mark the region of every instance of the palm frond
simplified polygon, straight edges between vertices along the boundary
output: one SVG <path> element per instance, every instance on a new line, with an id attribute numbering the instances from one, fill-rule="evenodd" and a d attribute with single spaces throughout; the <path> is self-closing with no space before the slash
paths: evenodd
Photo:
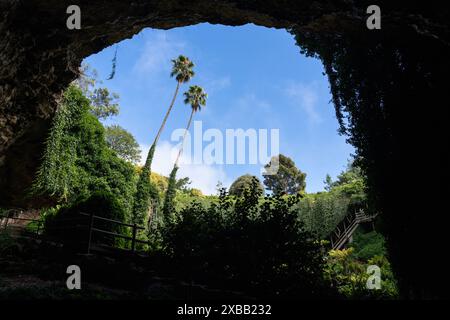
<path id="1" fill-rule="evenodd" d="M 172 59 L 172 66 L 171 77 L 175 77 L 177 81 L 186 83 L 187 82 L 195 75 L 194 71 L 192 70 L 195 65 L 194 64 L 190 59 L 182 55 L 181 55 L 176 59 Z"/>
<path id="2" fill-rule="evenodd" d="M 201 107 L 206 105 L 207 94 L 204 91 L 200 86 L 195 85 L 191 86 L 190 86 L 189 90 L 184 93 L 184 98 L 185 96 L 184 103 L 186 104 L 190 104 L 191 108 L 196 112 L 201 110 Z"/>

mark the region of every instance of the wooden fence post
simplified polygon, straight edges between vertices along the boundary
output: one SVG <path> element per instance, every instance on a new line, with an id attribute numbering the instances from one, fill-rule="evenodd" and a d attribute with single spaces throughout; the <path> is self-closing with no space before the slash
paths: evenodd
<path id="1" fill-rule="evenodd" d="M 89 228 L 88 232 L 89 234 L 87 250 L 87 254 L 90 254 L 90 248 L 92 236 L 93 223 L 94 217 L 93 213 L 91 211 L 90 215 Z"/>
<path id="2" fill-rule="evenodd" d="M 137 226 L 134 222 L 132 232 L 132 251 L 134 254 L 135 250 L 136 240 L 137 230 Z"/>

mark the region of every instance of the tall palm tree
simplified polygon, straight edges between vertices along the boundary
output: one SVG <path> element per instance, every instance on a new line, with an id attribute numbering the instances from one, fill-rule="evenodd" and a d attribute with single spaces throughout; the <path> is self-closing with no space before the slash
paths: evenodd
<path id="1" fill-rule="evenodd" d="M 180 149 L 175 162 L 175 166 L 178 166 L 178 163 L 183 150 L 184 141 L 189 130 L 193 117 L 196 112 L 201 111 L 201 107 L 206 105 L 207 93 L 200 87 L 196 85 L 190 87 L 188 91 L 183 94 L 185 98 L 183 103 L 191 105 L 191 111 L 190 115 L 185 132 L 184 133 Z"/>
<path id="2" fill-rule="evenodd" d="M 190 87 L 188 91 L 184 93 L 184 103 L 191 105 L 191 111 L 190 115 L 185 132 L 184 133 L 180 149 L 175 162 L 172 172 L 170 173 L 168 185 L 164 201 L 163 210 L 163 214 L 164 218 L 169 220 L 172 218 L 172 214 L 174 210 L 174 204 L 176 181 L 176 173 L 178 169 L 178 162 L 182 153 L 185 139 L 190 127 L 193 117 L 196 112 L 201 110 L 201 107 L 206 105 L 207 95 L 201 87 L 195 85 Z"/>
<path id="3" fill-rule="evenodd" d="M 150 170 L 153 157 L 156 146 L 159 139 L 167 121 L 169 115 L 174 105 L 180 87 L 182 83 L 188 82 L 195 74 L 193 70 L 194 64 L 190 59 L 180 54 L 177 59 L 172 59 L 172 68 L 170 76 L 175 78 L 177 82 L 176 88 L 171 102 L 164 117 L 161 125 L 159 129 L 151 147 L 148 153 L 146 161 L 144 166 Z"/>
<path id="4" fill-rule="evenodd" d="M 133 222 L 142 225 L 145 219 L 149 214 L 149 210 L 152 205 L 152 198 L 154 198 L 155 193 L 149 179 L 151 172 L 151 166 L 156 146 L 176 99 L 181 84 L 189 81 L 194 75 L 193 69 L 194 65 L 190 59 L 182 55 L 177 58 L 172 60 L 172 68 L 170 76 L 175 78 L 177 82 L 176 89 L 171 102 L 156 136 L 149 151 L 144 165 L 138 179 L 136 193 L 135 193 L 132 216 Z"/>

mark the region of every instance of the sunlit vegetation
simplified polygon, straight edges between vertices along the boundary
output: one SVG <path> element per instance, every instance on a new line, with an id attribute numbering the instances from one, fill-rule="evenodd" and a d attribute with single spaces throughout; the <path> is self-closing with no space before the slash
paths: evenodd
<path id="1" fill-rule="evenodd" d="M 66 90 L 62 104 L 53 122 L 53 127 L 47 140 L 46 147 L 43 158 L 43 162 L 36 177 L 33 192 L 49 199 L 60 205 L 69 205 L 81 198 L 89 197 L 93 192 L 100 191 L 111 193 L 120 204 L 125 212 L 130 213 L 132 206 L 132 197 L 135 191 L 135 171 L 132 164 L 118 157 L 115 151 L 108 147 L 105 137 L 105 129 L 98 119 L 90 113 L 90 100 L 86 98 L 77 86 L 73 85 Z"/>

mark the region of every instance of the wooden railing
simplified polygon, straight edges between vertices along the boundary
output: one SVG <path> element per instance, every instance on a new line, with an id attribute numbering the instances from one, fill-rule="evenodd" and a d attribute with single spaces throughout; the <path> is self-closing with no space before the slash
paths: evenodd
<path id="1" fill-rule="evenodd" d="M 0 216 L 0 227 L 4 227 L 2 228 L 5 229 L 7 228 L 9 223 L 11 220 L 16 221 L 21 221 L 36 222 L 38 225 L 36 232 L 36 234 L 39 234 L 40 231 L 42 226 L 43 221 L 41 220 L 29 218 L 24 218 L 5 216 Z M 4 222 L 3 220 L 4 218 Z"/>
<path id="2" fill-rule="evenodd" d="M 329 238 L 330 243 L 333 250 L 337 250 L 342 248 L 351 238 L 352 235 L 359 225 L 359 224 L 367 222 L 373 221 L 378 214 L 370 215 L 366 214 L 362 209 L 357 212 L 353 212 L 347 215 L 336 227 L 331 234 Z"/>
<path id="3" fill-rule="evenodd" d="M 98 216 L 91 214 L 80 212 L 79 217 L 75 217 L 67 219 L 62 219 L 57 222 L 79 222 L 81 217 L 87 217 L 87 226 L 78 224 L 74 224 L 70 226 L 52 228 L 51 230 L 60 229 L 58 230 L 65 229 L 63 230 L 72 229 L 86 229 L 88 235 L 86 240 L 87 246 L 87 254 L 91 253 L 93 241 L 93 234 L 96 233 L 107 235 L 116 238 L 120 238 L 131 241 L 131 247 L 129 250 L 134 253 L 136 250 L 136 243 L 149 244 L 149 242 L 137 238 L 139 230 L 145 230 L 145 228 L 134 224 L 130 224 L 119 221 Z M 12 226 L 25 229 L 26 226 L 14 224 L 13 221 L 23 221 L 34 222 L 38 224 L 37 228 L 33 234 L 37 237 L 46 237 L 42 233 L 43 220 L 38 219 L 24 218 L 8 215 L 6 216 L 0 216 L 0 228 L 4 230 Z M 131 228 L 131 236 L 102 229 L 96 226 L 96 221 L 102 221 L 127 228 Z"/>
<path id="4" fill-rule="evenodd" d="M 131 241 L 131 251 L 134 252 L 136 251 L 136 243 L 148 244 L 150 242 L 142 240 L 136 238 L 139 230 L 145 230 L 145 228 L 134 224 L 130 224 L 115 220 L 110 219 L 81 212 L 80 211 L 80 215 L 87 216 L 89 217 L 88 234 L 89 234 L 88 243 L 87 253 L 90 253 L 92 238 L 92 234 L 95 232 L 115 237 L 120 238 Z M 118 225 L 131 228 L 132 232 L 132 237 L 128 236 L 114 232 L 109 231 L 100 229 L 95 227 L 95 220 L 98 220 L 112 223 Z"/>
<path id="5" fill-rule="evenodd" d="M 145 230 L 145 228 L 134 224 L 130 224 L 119 221 L 98 216 L 91 214 L 80 212 L 79 215 L 83 217 L 88 217 L 88 222 L 87 226 L 79 225 L 78 224 L 64 228 L 68 229 L 73 228 L 87 229 L 87 253 L 90 254 L 92 247 L 92 238 L 94 233 L 104 234 L 116 238 L 120 238 L 131 241 L 131 252 L 136 252 L 136 243 L 149 244 L 148 241 L 137 239 L 137 237 L 139 230 Z M 330 244 L 332 249 L 341 249 L 349 240 L 360 223 L 363 223 L 373 221 L 376 215 L 366 215 L 362 209 L 358 212 L 354 212 L 349 214 L 338 224 L 329 237 Z M 15 217 L 13 216 L 0 216 L 0 228 L 6 229 L 10 223 L 10 221 L 21 221 L 36 222 L 38 226 L 35 232 L 35 236 L 43 236 L 41 235 L 43 221 L 36 219 Z M 131 236 L 98 228 L 95 223 L 97 221 L 102 221 L 129 228 L 131 228 Z M 76 217 L 74 218 L 62 220 L 66 222 L 71 221 L 80 221 Z"/>

